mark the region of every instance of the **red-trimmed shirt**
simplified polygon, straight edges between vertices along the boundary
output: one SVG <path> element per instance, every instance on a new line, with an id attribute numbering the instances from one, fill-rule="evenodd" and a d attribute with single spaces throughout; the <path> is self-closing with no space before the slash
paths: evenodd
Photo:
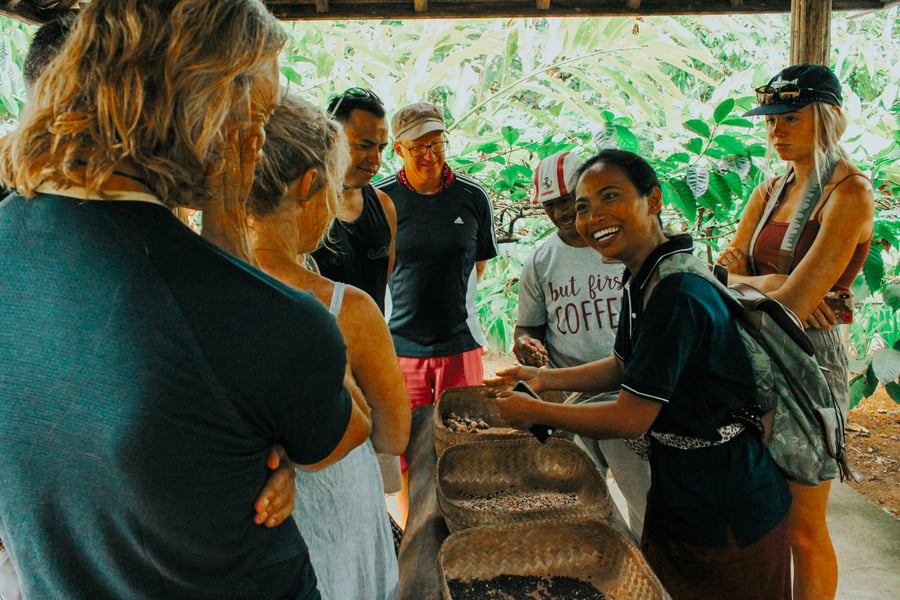
<path id="1" fill-rule="evenodd" d="M 451 185 L 455 178 L 455 176 L 449 166 L 445 163 L 442 169 L 440 186 L 432 193 L 436 194 L 446 189 Z M 409 182 L 408 178 L 405 172 L 405 168 L 401 168 L 397 174 L 397 177 L 401 184 L 406 187 L 410 191 L 419 193 Z"/>

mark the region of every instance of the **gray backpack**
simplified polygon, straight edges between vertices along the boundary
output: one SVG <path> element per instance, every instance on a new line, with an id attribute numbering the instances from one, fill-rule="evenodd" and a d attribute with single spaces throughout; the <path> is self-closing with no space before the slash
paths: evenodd
<path id="1" fill-rule="evenodd" d="M 842 482 L 846 476 L 859 481 L 859 476 L 847 465 L 844 454 L 844 424 L 842 414 L 831 389 L 814 355 L 812 343 L 795 315 L 779 302 L 746 284 L 739 284 L 729 287 L 719 281 L 702 261 L 688 253 L 675 253 L 663 259 L 657 269 L 659 280 L 673 273 L 690 273 L 704 278 L 716 288 L 735 317 L 753 370 L 756 386 L 756 406 L 750 407 L 761 415 L 765 430 L 763 439 L 773 459 L 789 480 L 806 485 L 816 485 L 839 474 Z"/>

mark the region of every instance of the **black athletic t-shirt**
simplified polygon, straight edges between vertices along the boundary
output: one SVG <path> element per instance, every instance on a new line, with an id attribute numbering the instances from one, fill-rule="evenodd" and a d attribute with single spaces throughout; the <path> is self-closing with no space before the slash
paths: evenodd
<path id="1" fill-rule="evenodd" d="M 448 356 L 475 349 L 483 345 L 484 341 L 475 306 L 476 277 L 475 263 L 495 257 L 497 253 L 490 203 L 484 190 L 470 178 L 457 174 L 450 185 L 439 193 L 424 196 L 410 190 L 393 175 L 375 184 L 392 198 L 397 212 L 397 231 L 395 245 L 395 265 L 389 285 L 392 306 L 389 322 L 397 354 L 401 356 L 422 358 Z"/>

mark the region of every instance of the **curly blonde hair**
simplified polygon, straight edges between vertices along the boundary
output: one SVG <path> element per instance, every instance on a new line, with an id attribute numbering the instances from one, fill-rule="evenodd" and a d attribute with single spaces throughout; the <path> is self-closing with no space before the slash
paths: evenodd
<path id="1" fill-rule="evenodd" d="M 311 103 L 292 95 L 284 95 L 266 125 L 266 141 L 263 147 L 263 157 L 256 167 L 253 185 L 246 205 L 251 213 L 257 216 L 264 216 L 271 213 L 281 206 L 290 185 L 300 178 L 311 168 L 315 168 L 320 172 L 314 192 L 324 188 L 324 199 L 330 222 L 335 217 L 342 198 L 343 178 L 350 160 L 343 128 L 335 121 L 327 117 L 323 111 Z"/>
<path id="2" fill-rule="evenodd" d="M 80 185 L 97 194 L 118 166 L 125 160 L 167 205 L 196 205 L 205 201 L 206 171 L 217 162 L 223 143 L 223 126 L 234 117 L 235 108 L 247 105 L 255 79 L 267 59 L 274 59 L 286 40 L 282 27 L 259 0 L 94 0 L 83 9 L 61 51 L 36 81 L 17 128 L 0 145 L 0 180 L 24 195 L 33 196 L 36 187 L 46 181 L 62 187 Z"/>

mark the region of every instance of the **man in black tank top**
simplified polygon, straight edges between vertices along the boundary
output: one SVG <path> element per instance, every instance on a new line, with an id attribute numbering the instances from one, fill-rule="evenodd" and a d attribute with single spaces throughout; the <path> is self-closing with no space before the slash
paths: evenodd
<path id="1" fill-rule="evenodd" d="M 370 182 L 381 166 L 382 156 L 388 140 L 388 127 L 385 110 L 381 101 L 372 91 L 360 88 L 351 88 L 330 101 L 327 111 L 330 116 L 342 124 L 349 143 L 350 165 L 345 175 L 343 201 L 331 230 L 322 247 L 315 251 L 313 255 L 321 274 L 330 279 L 354 285 L 369 294 L 384 314 L 386 285 L 394 263 L 394 240 L 396 228 L 396 214 L 393 203 L 388 195 L 372 186 Z"/>

